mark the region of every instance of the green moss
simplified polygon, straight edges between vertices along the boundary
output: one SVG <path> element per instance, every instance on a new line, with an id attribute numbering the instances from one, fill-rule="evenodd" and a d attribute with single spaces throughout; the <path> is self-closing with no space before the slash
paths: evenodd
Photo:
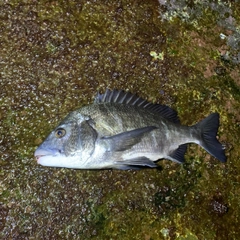
<path id="1" fill-rule="evenodd" d="M 199 239 L 197 236 L 190 232 L 188 232 L 185 236 L 181 236 L 175 239 L 182 240 L 195 240 Z"/>
<path id="2" fill-rule="evenodd" d="M 240 89 L 239 87 L 233 79 L 229 78 L 227 78 L 224 82 L 225 84 L 224 85 L 229 88 L 229 90 L 233 96 L 235 98 L 233 99 L 240 100 Z"/>

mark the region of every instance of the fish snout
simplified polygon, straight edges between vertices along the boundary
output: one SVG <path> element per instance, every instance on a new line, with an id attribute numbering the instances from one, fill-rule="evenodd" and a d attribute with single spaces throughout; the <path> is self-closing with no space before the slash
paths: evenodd
<path id="1" fill-rule="evenodd" d="M 44 149 L 39 147 L 39 149 L 38 147 L 34 153 L 34 156 L 37 162 L 39 163 L 40 158 L 46 156 L 54 156 L 58 154 L 59 152 L 59 150 L 55 149 Z"/>

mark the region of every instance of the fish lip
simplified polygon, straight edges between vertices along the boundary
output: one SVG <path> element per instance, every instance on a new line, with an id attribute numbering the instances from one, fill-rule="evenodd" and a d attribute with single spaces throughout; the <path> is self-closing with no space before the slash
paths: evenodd
<path id="1" fill-rule="evenodd" d="M 39 163 L 40 158 L 47 156 L 57 156 L 59 153 L 60 152 L 56 149 L 49 149 L 37 148 L 34 154 L 34 156 L 37 162 Z"/>
<path id="2" fill-rule="evenodd" d="M 45 156 L 47 155 L 36 155 L 35 158 L 37 162 L 38 164 L 40 159 L 40 158 Z"/>

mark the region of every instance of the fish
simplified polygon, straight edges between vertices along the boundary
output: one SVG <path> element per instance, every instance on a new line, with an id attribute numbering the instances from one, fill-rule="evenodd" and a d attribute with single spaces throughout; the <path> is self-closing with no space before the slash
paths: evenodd
<path id="1" fill-rule="evenodd" d="M 181 125 L 177 112 L 168 106 L 159 104 L 152 103 L 127 91 L 106 89 L 105 93 L 101 94 L 98 92 L 93 103 L 82 107 L 68 114 L 52 132 L 47 137 L 36 150 L 34 154 L 38 164 L 50 167 L 58 167 L 78 169 L 118 169 L 123 170 L 148 168 L 154 168 L 160 166 L 156 163 L 163 158 L 178 163 L 184 163 L 184 157 L 188 143 L 194 143 L 199 145 L 211 155 L 221 162 L 226 162 L 225 150 L 223 146 L 216 138 L 219 126 L 219 113 L 213 113 L 196 124 L 191 126 Z"/>

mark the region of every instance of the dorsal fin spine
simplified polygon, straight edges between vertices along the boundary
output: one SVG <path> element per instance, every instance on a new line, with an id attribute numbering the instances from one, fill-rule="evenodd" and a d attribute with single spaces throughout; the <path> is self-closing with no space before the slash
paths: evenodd
<path id="1" fill-rule="evenodd" d="M 131 95 L 129 99 L 127 100 L 126 104 L 130 104 L 132 100 L 132 99 L 134 96 L 135 95 Z"/>
<path id="2" fill-rule="evenodd" d="M 112 103 L 129 105 L 134 106 L 141 108 L 147 109 L 149 111 L 154 112 L 160 114 L 162 118 L 166 118 L 165 119 L 174 123 L 180 123 L 179 119 L 176 112 L 174 110 L 167 106 L 159 104 L 155 104 L 151 103 L 136 95 L 129 92 L 126 92 L 122 90 L 115 90 L 111 91 L 108 88 L 104 94 L 100 94 L 98 93 L 96 97 L 94 102 L 95 104 L 104 103 Z"/>
<path id="3" fill-rule="evenodd" d="M 114 99 L 113 98 L 113 102 L 117 102 L 117 100 L 120 94 L 120 92 L 117 92 L 117 93 Z M 115 91 L 112 92 L 115 93 Z"/>

